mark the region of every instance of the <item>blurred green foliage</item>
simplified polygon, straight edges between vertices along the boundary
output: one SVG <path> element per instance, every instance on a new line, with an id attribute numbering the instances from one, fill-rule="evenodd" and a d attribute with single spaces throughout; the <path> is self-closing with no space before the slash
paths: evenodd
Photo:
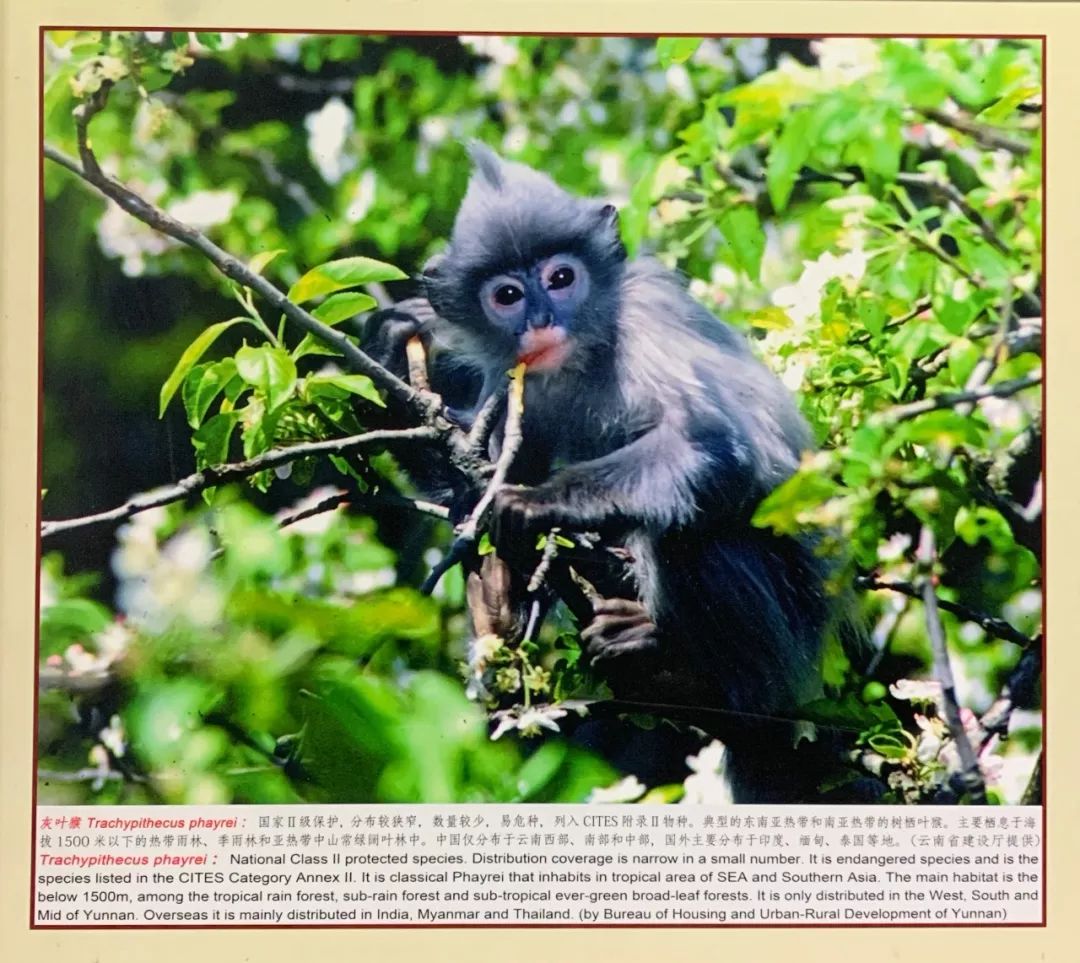
<path id="1" fill-rule="evenodd" d="M 1041 623 L 1039 512 L 1042 404 L 1037 390 L 1000 387 L 1036 381 L 1041 368 L 1042 143 L 1040 123 L 1041 49 L 1035 40 L 398 37 L 71 32 L 46 38 L 46 142 L 75 157 L 73 108 L 107 84 L 109 105 L 91 124 L 92 146 L 107 171 L 265 274 L 326 323 L 348 332 L 378 296 L 411 294 L 407 273 L 439 248 L 468 179 L 461 142 L 475 136 L 581 193 L 604 195 L 619 205 L 625 244 L 683 270 L 696 296 L 745 333 L 801 401 L 823 449 L 759 508 L 757 522 L 783 531 L 820 526 L 862 572 L 910 580 L 920 526 L 933 530 L 940 555 L 939 595 L 1036 635 Z M 451 572 L 434 600 L 412 589 L 449 527 L 362 502 L 373 484 L 404 481 L 385 456 L 305 461 L 252 476 L 252 487 L 208 492 L 205 504 L 143 513 L 112 533 L 65 536 L 42 566 L 41 801 L 383 801 L 576 800 L 619 779 L 617 769 L 560 738 L 534 700 L 567 698 L 587 682 L 564 624 L 515 653 L 488 647 L 485 682 L 523 700 L 492 741 L 483 707 L 466 697 L 460 671 L 473 672 L 460 573 Z M 52 164 L 46 165 L 45 517 L 88 513 L 187 472 L 304 440 L 358 433 L 383 402 L 369 380 L 334 367 L 329 349 L 287 328 L 194 252 L 153 232 Z M 879 649 L 869 681 L 831 649 L 825 669 L 831 698 L 806 709 L 808 718 L 849 724 L 893 766 L 889 799 L 915 799 L 940 781 L 947 765 L 934 712 L 891 683 L 931 672 L 922 605 L 899 593 L 872 592 L 862 600 Z M 943 616 L 964 707 L 984 712 L 1019 661 L 1020 649 L 947 612 Z M 1008 744 L 988 746 L 983 769 L 998 799 L 1019 799 L 1040 738 L 1035 714 Z M 328 482 L 347 486 L 367 516 L 335 510 L 281 529 L 280 510 Z M 974 386 L 993 395 L 973 407 L 946 397 Z M 945 396 L 921 411 L 897 407 Z"/>

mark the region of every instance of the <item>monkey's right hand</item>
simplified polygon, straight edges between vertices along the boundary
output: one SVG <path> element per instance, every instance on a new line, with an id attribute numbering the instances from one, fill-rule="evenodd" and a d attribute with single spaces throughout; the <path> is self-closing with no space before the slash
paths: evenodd
<path id="1" fill-rule="evenodd" d="M 419 336 L 426 341 L 431 326 L 438 317 L 426 298 L 416 297 L 398 303 L 390 307 L 375 312 L 366 320 L 362 350 L 399 377 L 406 377 L 407 371 L 406 343 L 414 336 Z"/>

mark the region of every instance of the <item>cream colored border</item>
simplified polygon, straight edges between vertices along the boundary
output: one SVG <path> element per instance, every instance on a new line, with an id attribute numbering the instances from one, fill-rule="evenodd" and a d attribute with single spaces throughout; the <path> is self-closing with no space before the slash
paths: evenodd
<path id="1" fill-rule="evenodd" d="M 857 953 L 869 960 L 1070 961 L 1078 959 L 1079 913 L 1073 904 L 1078 852 L 1077 691 L 1080 681 L 1080 563 L 1075 558 L 1080 539 L 1080 378 L 1071 366 L 1080 363 L 1080 320 L 1072 306 L 1079 303 L 1080 201 L 1076 107 L 1080 100 L 1080 9 L 1064 3 L 735 2 L 619 0 L 483 0 L 326 0 L 306 6 L 254 0 L 125 3 L 118 0 L 0 0 L 3 181 L 0 228 L 2 320 L 0 348 L 0 522 L 4 550 L 0 562 L 0 650 L 2 766 L 0 770 L 0 953 L 14 962 L 174 963 L 313 958 L 452 960 L 720 960 L 742 963 L 772 959 L 834 962 Z M 1048 506 L 1050 779 L 1049 928 L 1045 929 L 842 930 L 342 931 L 319 930 L 71 932 L 28 930 L 28 906 L 33 646 L 37 301 L 37 24 L 121 26 L 284 27 L 369 30 L 408 29 L 599 32 L 696 33 L 844 32 L 913 33 L 1029 33 L 1049 35 L 1048 131 L 1050 147 L 1047 360 L 1050 398 Z"/>

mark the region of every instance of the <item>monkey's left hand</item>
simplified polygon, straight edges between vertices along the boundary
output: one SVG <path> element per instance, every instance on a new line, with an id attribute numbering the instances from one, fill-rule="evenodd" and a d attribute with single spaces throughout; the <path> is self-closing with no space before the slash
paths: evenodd
<path id="1" fill-rule="evenodd" d="M 531 554 L 535 548 L 536 538 L 556 527 L 569 531 L 608 531 L 621 517 L 609 500 L 592 492 L 587 480 L 563 470 L 556 478 L 538 486 L 508 485 L 499 490 L 493 503 L 491 541 L 505 558 L 522 558 L 522 553 Z"/>
<path id="2" fill-rule="evenodd" d="M 594 604 L 594 617 L 581 633 L 586 654 L 593 665 L 623 659 L 630 654 L 640 656 L 653 653 L 658 649 L 657 629 L 648 611 L 642 603 L 625 599 L 598 599 Z"/>

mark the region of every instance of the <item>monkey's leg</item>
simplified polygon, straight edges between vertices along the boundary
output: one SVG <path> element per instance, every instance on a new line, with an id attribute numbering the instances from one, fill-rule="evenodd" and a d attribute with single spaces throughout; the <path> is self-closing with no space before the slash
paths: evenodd
<path id="1" fill-rule="evenodd" d="M 520 605 L 515 605 L 515 594 L 511 571 L 508 565 L 495 554 L 489 554 L 482 559 L 479 570 L 470 572 L 467 579 L 467 603 L 476 636 L 492 634 L 507 640 L 515 640 L 524 627 Z"/>

